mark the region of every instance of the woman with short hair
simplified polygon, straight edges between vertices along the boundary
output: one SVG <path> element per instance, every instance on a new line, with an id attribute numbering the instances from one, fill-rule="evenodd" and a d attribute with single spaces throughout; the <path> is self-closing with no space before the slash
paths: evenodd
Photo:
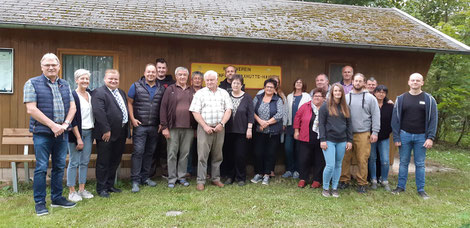
<path id="1" fill-rule="evenodd" d="M 254 117 L 256 121 L 255 146 L 255 175 L 251 182 L 256 183 L 262 181 L 262 184 L 268 185 L 271 172 L 274 169 L 276 152 L 280 143 L 280 135 L 282 131 L 282 119 L 284 115 L 284 108 L 282 100 L 275 92 L 278 83 L 272 79 L 267 79 L 264 83 L 264 92 L 258 95 L 253 99 L 254 113 Z"/>
<path id="2" fill-rule="evenodd" d="M 244 186 L 246 179 L 246 153 L 248 144 L 248 140 L 252 138 L 252 128 L 254 121 L 254 112 L 253 101 L 250 95 L 241 90 L 244 83 L 243 77 L 239 74 L 235 74 L 232 79 L 232 83 L 231 84 L 232 90 L 229 94 L 233 104 L 232 115 L 226 125 L 226 131 L 227 137 L 224 141 L 225 145 L 224 146 L 227 151 L 225 155 L 229 157 L 224 157 L 224 164 L 227 168 L 227 174 L 228 178 L 225 184 L 231 184 L 236 181 L 239 186 Z"/>
<path id="3" fill-rule="evenodd" d="M 293 125 L 294 131 L 294 139 L 298 140 L 299 144 L 299 152 L 298 156 L 299 164 L 300 180 L 297 186 L 301 188 L 305 187 L 306 183 L 309 179 L 310 170 L 313 169 L 313 180 L 311 188 L 318 188 L 321 186 L 322 174 L 325 164 L 323 153 L 320 147 L 319 132 L 319 110 L 325 99 L 326 92 L 321 88 L 317 88 L 312 91 L 312 101 L 306 103 L 300 107 L 295 116 Z"/>
<path id="4" fill-rule="evenodd" d="M 93 140 L 92 136 L 92 132 L 94 125 L 94 121 L 91 100 L 91 96 L 88 89 L 91 73 L 87 70 L 83 69 L 79 69 L 74 72 L 74 77 L 77 88 L 72 93 L 76 105 L 77 111 L 72 122 L 72 130 L 73 134 L 69 134 L 69 162 L 67 170 L 67 185 L 69 188 L 69 193 L 68 200 L 75 202 L 81 201 L 84 197 L 86 199 L 93 198 L 93 195 L 85 189 L 88 166 L 92 149 Z M 77 193 L 75 188 L 77 172 L 78 168 L 78 177 L 79 189 Z"/>
<path id="5" fill-rule="evenodd" d="M 381 178 L 380 183 L 387 192 L 391 190 L 388 182 L 389 164 L 389 158 L 390 144 L 389 138 L 392 131 L 391 124 L 392 114 L 394 105 L 389 103 L 387 96 L 388 92 L 388 88 L 383 85 L 378 85 L 374 90 L 374 95 L 377 99 L 379 105 L 380 111 L 380 130 L 378 134 L 378 141 L 371 144 L 371 149 L 370 156 L 368 164 L 371 181 L 371 189 L 377 189 L 378 182 L 377 177 L 377 166 L 376 168 L 377 151 L 380 157 Z"/>

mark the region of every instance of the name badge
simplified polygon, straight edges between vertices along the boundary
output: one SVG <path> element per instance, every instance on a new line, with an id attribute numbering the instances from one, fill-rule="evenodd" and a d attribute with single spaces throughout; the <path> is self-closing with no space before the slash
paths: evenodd
<path id="1" fill-rule="evenodd" d="M 421 105 L 425 105 L 425 101 L 419 101 L 420 106 Z"/>

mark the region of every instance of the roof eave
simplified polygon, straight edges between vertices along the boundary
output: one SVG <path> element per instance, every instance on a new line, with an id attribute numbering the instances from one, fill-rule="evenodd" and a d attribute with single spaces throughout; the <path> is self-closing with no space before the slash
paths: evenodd
<path id="1" fill-rule="evenodd" d="M 26 29 L 39 30 L 69 31 L 74 32 L 84 32 L 95 33 L 112 34 L 135 35 L 148 36 L 181 38 L 190 39 L 209 40 L 224 41 L 241 42 L 260 43 L 281 44 L 294 45 L 317 46 L 347 48 L 370 49 L 383 50 L 416 52 L 439 53 L 455 54 L 470 55 L 470 47 L 467 51 L 461 50 L 438 49 L 432 48 L 401 46 L 393 46 L 370 44 L 362 44 L 344 43 L 330 42 L 308 41 L 283 40 L 279 39 L 248 38 L 244 37 L 236 37 L 216 36 L 189 34 L 158 32 L 137 31 L 131 30 L 109 29 L 89 28 L 48 25 L 43 25 L 19 23 L 4 23 L 0 23 L 0 28 Z"/>

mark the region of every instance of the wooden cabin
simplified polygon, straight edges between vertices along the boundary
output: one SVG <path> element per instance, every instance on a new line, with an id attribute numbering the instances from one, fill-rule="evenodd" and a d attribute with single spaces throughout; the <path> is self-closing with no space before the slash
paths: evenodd
<path id="1" fill-rule="evenodd" d="M 182 1 L 178 0 L 138 1 L 100 1 L 96 0 L 46 1 L 31 1 L 20 0 L 3 2 L 0 6 L 0 128 L 27 128 L 29 119 L 23 100 L 23 85 L 30 78 L 41 74 L 40 61 L 43 54 L 50 52 L 57 54 L 61 60 L 61 77 L 73 82 L 73 70 L 85 67 L 92 72 L 93 86 L 101 85 L 105 68 L 117 68 L 121 74 L 120 88 L 127 91 L 132 83 L 142 77 L 146 63 L 155 62 L 155 58 L 165 58 L 169 65 L 169 74 L 174 74 L 174 69 L 179 66 L 190 68 L 195 63 L 214 63 L 228 65 L 280 67 L 282 90 L 287 94 L 291 92 L 294 80 L 299 77 L 308 82 L 308 90 L 313 89 L 315 76 L 321 73 L 327 73 L 331 83 L 341 80 L 340 70 L 343 65 L 353 65 L 355 72 L 362 72 L 367 77 L 372 76 L 389 88 L 389 97 L 393 98 L 407 90 L 407 79 L 411 73 L 419 72 L 426 76 L 435 53 L 470 54 L 470 48 L 397 9 L 350 6 L 281 0 L 235 1 L 202 0 Z M 1 144 L 0 154 L 23 154 L 23 147 Z M 0 163 L 0 169 L 6 174 L 9 163 Z M 248 86 L 248 93 L 255 94 L 257 90 L 256 86 Z M 132 153 L 130 146 L 126 153 Z M 0 181 L 3 176 L 0 170 Z"/>

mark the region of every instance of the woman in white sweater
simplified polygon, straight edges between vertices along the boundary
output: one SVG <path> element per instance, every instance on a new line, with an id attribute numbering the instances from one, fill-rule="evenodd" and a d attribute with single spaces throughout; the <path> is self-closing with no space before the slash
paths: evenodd
<path id="1" fill-rule="evenodd" d="M 294 82 L 293 87 L 293 92 L 287 96 L 287 101 L 285 105 L 285 112 L 287 115 L 287 125 L 285 133 L 285 144 L 284 142 L 286 159 L 285 163 L 286 167 L 286 172 L 281 176 L 285 178 L 291 177 L 295 178 L 299 178 L 297 155 L 299 149 L 299 145 L 293 137 L 294 133 L 292 126 L 295 115 L 297 111 L 303 104 L 308 102 L 311 100 L 311 96 L 306 92 L 306 85 L 301 78 L 297 78 Z"/>

